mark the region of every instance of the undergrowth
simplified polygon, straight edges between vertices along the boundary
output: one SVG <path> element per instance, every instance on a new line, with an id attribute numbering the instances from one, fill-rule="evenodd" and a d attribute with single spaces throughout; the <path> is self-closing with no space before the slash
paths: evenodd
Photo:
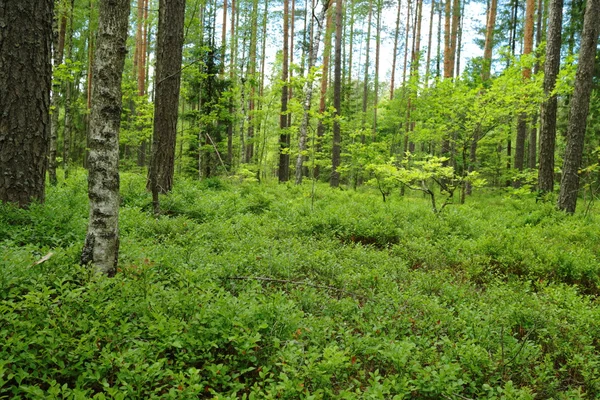
<path id="1" fill-rule="evenodd" d="M 85 176 L 80 174 L 48 191 L 47 202 L 25 211 L 0 205 L 0 338 L 0 398 L 144 399 L 148 398 L 427 399 L 561 399 L 600 398 L 600 310 L 598 306 L 600 223 L 597 214 L 566 216 L 547 204 L 495 194 L 480 195 L 462 206 L 452 206 L 436 217 L 425 198 L 391 196 L 385 203 L 370 189 L 337 191 L 318 184 L 313 197 L 310 186 L 260 185 L 217 180 L 178 182 L 172 194 L 161 198 L 164 215 L 154 218 L 143 175 L 124 174 L 122 180 L 120 272 L 113 278 L 97 277 L 77 264 L 86 229 L 87 207 Z M 36 262 L 52 251 L 47 262 Z"/>

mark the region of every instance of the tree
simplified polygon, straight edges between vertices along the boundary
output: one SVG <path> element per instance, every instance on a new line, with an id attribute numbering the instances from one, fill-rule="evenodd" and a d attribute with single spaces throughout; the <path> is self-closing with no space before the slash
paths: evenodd
<path id="1" fill-rule="evenodd" d="M 542 104 L 541 109 L 540 145 L 538 183 L 540 192 L 552 192 L 554 187 L 554 159 L 556 135 L 556 120 L 558 104 L 556 95 L 552 94 L 560 67 L 561 34 L 562 28 L 563 0 L 552 0 L 550 7 L 548 34 L 546 49 L 546 59 L 544 69 L 544 92 L 547 98 Z"/>
<path id="2" fill-rule="evenodd" d="M 129 0 L 101 0 L 99 10 L 98 33 L 93 68 L 92 103 L 88 141 L 89 152 L 88 161 L 88 195 L 90 206 L 88 229 L 81 258 L 82 264 L 92 264 L 95 271 L 109 275 L 114 274 L 118 260 L 119 240 L 118 220 L 119 208 L 119 144 L 118 139 L 121 117 L 121 83 L 125 57 L 127 51 L 126 44 L 130 4 Z"/>
<path id="3" fill-rule="evenodd" d="M 332 163 L 332 171 L 330 179 L 330 187 L 339 187 L 340 175 L 338 168 L 341 162 L 341 129 L 340 125 L 341 109 L 341 68 L 342 62 L 341 58 L 342 52 L 342 21 L 343 7 L 342 0 L 336 0 L 336 26 L 334 72 L 334 105 L 335 111 L 334 115 L 333 132 Z"/>
<path id="4" fill-rule="evenodd" d="M 33 201 L 43 202 L 45 197 L 45 178 L 50 127 L 50 93 L 52 76 L 51 63 L 53 0 L 21 0 L 2 2 L 0 9 L 0 68 L 0 201 L 16 203 L 21 207 L 26 207 Z"/>
<path id="5" fill-rule="evenodd" d="M 600 31 L 600 0 L 588 0 L 585 13 L 577 71 L 575 81 L 575 86 L 571 104 L 567 134 L 567 144 L 565 152 L 558 204 L 558 208 L 569 213 L 575 213 L 579 184 L 579 170 L 581 166 L 587 118 L 589 110 L 590 98 L 593 86 L 593 80 L 598 39 Z"/>
<path id="6" fill-rule="evenodd" d="M 528 117 L 526 113 L 521 113 L 518 118 L 517 132 L 514 162 L 515 168 L 520 171 L 522 171 L 524 167 L 525 155 L 525 144 L 527 133 L 527 121 Z M 523 56 L 527 56 L 533 51 L 533 30 L 534 24 L 535 0 L 526 0 L 525 26 Z M 531 68 L 527 67 L 523 69 L 523 80 L 529 80 L 531 76 Z M 515 186 L 520 186 L 520 180 L 515 181 Z"/>
<path id="7" fill-rule="evenodd" d="M 156 80 L 155 99 L 155 110 L 151 165 L 149 169 L 149 182 L 152 193 L 155 213 L 159 213 L 158 204 L 158 193 L 166 193 L 172 189 L 174 175 L 175 153 L 181 72 L 182 50 L 184 33 L 185 0 L 160 0 L 159 5 L 159 16 L 157 40 Z"/>
<path id="8" fill-rule="evenodd" d="M 288 131 L 288 106 L 289 94 L 288 89 L 289 67 L 289 7 L 288 0 L 283 0 L 284 7 L 283 10 L 283 44 L 282 87 L 281 102 L 280 125 L 280 148 L 278 176 L 280 183 L 289 181 L 289 165 L 290 157 L 289 153 L 290 141 L 290 135 Z"/>
<path id="9" fill-rule="evenodd" d="M 321 12 L 317 22 L 317 28 L 313 40 L 311 41 L 308 62 L 307 75 L 304 87 L 304 94 L 305 96 L 303 108 L 303 114 L 300 127 L 299 138 L 299 152 L 296 163 L 295 180 L 295 184 L 301 184 L 303 175 L 303 163 L 305 155 L 307 134 L 313 90 L 312 70 L 317 58 L 321 34 L 328 5 L 328 0 L 324 0 L 323 3 Z"/>

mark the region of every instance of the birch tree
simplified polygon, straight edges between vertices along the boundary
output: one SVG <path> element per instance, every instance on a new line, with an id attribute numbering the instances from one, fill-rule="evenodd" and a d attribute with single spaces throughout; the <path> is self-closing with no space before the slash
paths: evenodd
<path id="1" fill-rule="evenodd" d="M 125 57 L 127 51 L 126 44 L 130 4 L 129 0 L 101 0 L 99 7 L 98 33 L 93 67 L 92 102 L 88 143 L 89 152 L 88 161 L 88 196 L 90 204 L 89 220 L 85 242 L 81 258 L 82 264 L 92 264 L 95 271 L 113 276 L 118 261 L 119 239 L 118 219 L 119 209 L 119 174 L 118 170 L 119 154 L 119 134 L 121 115 L 121 83 Z"/>

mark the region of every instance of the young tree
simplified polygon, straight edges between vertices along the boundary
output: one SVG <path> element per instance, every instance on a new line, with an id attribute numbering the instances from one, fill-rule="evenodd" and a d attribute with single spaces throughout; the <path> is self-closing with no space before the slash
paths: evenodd
<path id="1" fill-rule="evenodd" d="M 341 162 L 341 129 L 340 125 L 341 109 L 341 68 L 342 62 L 341 58 L 342 52 L 342 23 L 343 7 L 342 0 L 336 0 L 336 25 L 335 48 L 334 84 L 334 105 L 335 111 L 334 115 L 333 132 L 332 163 L 332 171 L 330 179 L 330 187 L 339 187 L 340 175 L 338 168 Z"/>
<path id="2" fill-rule="evenodd" d="M 560 67 L 561 33 L 562 29 L 563 0 L 551 0 L 546 50 L 546 59 L 544 69 L 544 92 L 547 97 L 541 107 L 540 146 L 538 180 L 539 190 L 542 192 L 552 192 L 554 187 L 554 159 L 556 135 L 556 120 L 558 104 L 556 95 L 551 95 L 554 88 Z"/>
<path id="3" fill-rule="evenodd" d="M 51 62 L 53 0 L 21 0 L 4 2 L 0 8 L 0 93 L 0 201 L 15 203 L 22 207 L 26 207 L 33 201 L 43 202 L 45 197 L 45 178 L 50 127 L 50 93 L 52 77 Z"/>
<path id="4" fill-rule="evenodd" d="M 118 224 L 119 204 L 119 174 L 118 170 L 119 154 L 119 133 L 121 117 L 121 84 L 124 65 L 130 4 L 129 0 L 101 0 L 99 10 L 98 36 L 94 61 L 92 104 L 88 142 L 89 151 L 88 162 L 88 195 L 90 206 L 88 229 L 81 258 L 82 264 L 91 264 L 97 272 L 109 275 L 114 274 L 118 260 L 119 238 Z"/>
<path id="5" fill-rule="evenodd" d="M 575 86 L 571 104 L 567 134 L 567 144 L 564 157 L 563 171 L 558 202 L 558 208 L 569 213 L 575 213 L 579 184 L 579 170 L 581 166 L 586 126 L 590 100 L 593 84 L 595 61 L 597 50 L 598 37 L 600 33 L 600 0 L 588 0 L 585 13 L 578 64 L 575 81 Z"/>
<path id="6" fill-rule="evenodd" d="M 158 214 L 158 193 L 166 193 L 172 189 L 174 175 L 175 155 L 179 98 L 181 75 L 182 50 L 184 34 L 185 0 L 160 0 L 159 5 L 159 15 L 157 39 L 157 48 L 154 128 L 152 148 L 152 158 L 149 170 L 149 185 L 152 192 L 155 211 Z"/>

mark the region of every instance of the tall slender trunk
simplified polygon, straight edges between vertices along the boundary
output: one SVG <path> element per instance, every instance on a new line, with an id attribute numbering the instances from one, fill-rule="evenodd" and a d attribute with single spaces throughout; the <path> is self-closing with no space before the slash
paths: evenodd
<path id="1" fill-rule="evenodd" d="M 365 129 L 368 100 L 368 87 L 369 79 L 370 57 L 371 25 L 372 27 L 372 11 L 373 0 L 369 0 L 369 9 L 367 23 L 367 33 L 365 41 L 366 50 L 365 53 L 364 76 L 363 81 L 362 108 L 362 129 Z M 365 136 L 364 131 L 361 135 L 361 141 L 364 145 L 365 141 Z"/>
<path id="2" fill-rule="evenodd" d="M 435 0 L 432 0 L 431 3 L 430 18 L 429 22 L 428 43 L 427 56 L 426 61 L 425 84 L 427 86 L 429 82 L 430 74 L 431 52 L 432 43 L 433 29 L 433 21 L 435 12 Z"/>
<path id="3" fill-rule="evenodd" d="M 497 0 L 491 0 L 487 15 L 486 32 L 485 38 L 483 58 L 482 75 L 482 79 L 485 83 L 490 79 L 491 71 L 492 57 L 492 53 L 494 42 L 494 33 L 496 20 L 497 6 Z"/>
<path id="4" fill-rule="evenodd" d="M 320 88 L 319 115 L 322 117 L 318 119 L 317 128 L 317 140 L 315 152 L 319 153 L 321 149 L 321 142 L 325 134 L 325 126 L 323 122 L 323 118 L 326 110 L 326 102 L 328 86 L 329 81 L 328 77 L 331 49 L 332 26 L 333 24 L 332 18 L 333 12 L 332 5 L 334 0 L 328 0 L 329 2 L 326 20 L 324 40 L 323 61 Z M 318 179 L 320 175 L 320 169 L 319 165 L 315 165 L 314 175 L 315 179 Z"/>
<path id="5" fill-rule="evenodd" d="M 411 0 L 407 0 L 407 13 L 406 26 L 405 35 L 404 56 L 403 75 L 402 84 L 405 91 L 406 78 L 406 74 L 408 62 L 409 35 L 411 27 Z"/>
<path id="6" fill-rule="evenodd" d="M 244 159 L 245 163 L 251 163 L 254 156 L 254 137 L 255 123 L 254 119 L 256 95 L 256 69 L 258 22 L 258 0 L 253 0 L 251 16 L 250 41 L 247 81 L 250 85 L 250 90 L 248 102 L 248 121 L 247 140 L 244 155 Z"/>
<path id="7" fill-rule="evenodd" d="M 233 84 L 235 77 L 235 71 L 234 67 L 235 63 L 236 41 L 235 33 L 236 33 L 235 27 L 236 27 L 235 21 L 236 15 L 236 5 L 235 0 L 231 0 L 231 12 L 230 35 L 230 43 L 229 50 L 230 52 L 229 69 L 230 80 Z M 234 100 L 232 97 L 229 101 L 229 119 L 227 129 L 227 162 L 230 169 L 233 165 L 233 136 L 235 120 L 235 116 Z"/>
<path id="8" fill-rule="evenodd" d="M 336 0 L 336 23 L 334 75 L 334 106 L 335 110 L 334 114 L 333 131 L 332 158 L 332 173 L 330 179 L 330 187 L 338 187 L 340 182 L 340 175 L 338 168 L 341 162 L 341 129 L 340 125 L 341 111 L 341 70 L 342 62 L 341 58 L 342 38 L 342 23 L 343 7 L 342 0 Z"/>
<path id="9" fill-rule="evenodd" d="M 291 0 L 290 16 L 289 23 L 290 32 L 289 37 L 290 42 L 289 47 L 289 65 L 292 65 L 294 61 L 294 47 L 295 13 L 295 0 Z M 293 97 L 293 86 L 289 84 L 288 89 L 288 103 Z M 291 111 L 288 115 L 288 119 L 287 126 L 290 127 L 292 126 L 292 114 Z M 288 72 L 289 74 L 288 80 L 291 82 L 293 78 L 293 68 L 290 68 Z"/>
<path id="10" fill-rule="evenodd" d="M 228 5 L 227 0 L 223 0 L 222 14 L 223 14 L 222 24 L 221 45 L 221 50 L 220 71 L 220 75 L 223 76 L 225 71 L 225 60 L 226 46 L 227 18 L 227 13 Z"/>
<path id="11" fill-rule="evenodd" d="M 355 3 L 353 0 L 350 5 L 350 27 L 349 40 L 348 63 L 348 75 L 347 73 L 348 81 L 348 87 L 351 87 L 352 83 L 353 56 L 354 33 L 355 15 Z M 350 91 L 347 92 L 350 94 Z"/>
<path id="12" fill-rule="evenodd" d="M 69 177 L 70 149 L 72 133 L 72 116 L 73 110 L 71 109 L 73 85 L 73 82 L 67 82 L 65 92 L 65 103 L 64 105 L 65 111 L 63 137 L 63 167 L 65 180 Z M 70 1 L 69 17 L 67 41 L 66 47 L 67 51 L 66 56 L 68 60 L 72 59 L 73 43 L 73 28 L 74 0 Z"/>
<path id="13" fill-rule="evenodd" d="M 393 53 L 392 58 L 392 65 L 390 83 L 390 100 L 394 99 L 395 82 L 395 78 L 397 57 L 399 37 L 400 29 L 401 7 L 401 0 L 398 0 L 397 13 L 395 26 L 394 41 Z"/>
<path id="14" fill-rule="evenodd" d="M 537 162 L 537 126 L 539 113 L 535 112 L 532 117 L 532 125 L 529 136 L 528 159 L 528 168 L 532 170 L 536 168 Z M 535 48 L 538 53 L 542 38 L 542 15 L 544 11 L 543 6 L 543 0 L 538 0 L 537 9 L 537 17 L 535 34 L 536 38 Z M 539 58 L 535 63 L 533 73 L 537 75 L 540 68 Z"/>
<path id="15" fill-rule="evenodd" d="M 379 74 L 380 58 L 381 36 L 381 14 L 383 5 L 381 0 L 377 0 L 377 15 L 376 42 L 375 66 L 374 83 L 374 99 L 373 120 L 372 135 L 372 139 L 374 142 L 376 138 L 377 126 L 379 90 Z"/>
<path id="16" fill-rule="evenodd" d="M 526 113 L 521 113 L 518 118 L 517 135 L 516 139 L 515 156 L 514 164 L 516 169 L 520 171 L 524 170 L 525 144 L 527 133 L 527 123 L 529 118 Z M 534 24 L 535 0 L 526 0 L 526 6 L 524 43 L 523 56 L 528 56 L 533 51 L 533 32 Z M 524 68 L 522 74 L 524 81 L 528 81 L 531 77 L 531 68 Z M 516 187 L 520 187 L 520 179 L 514 182 Z"/>
<path id="17" fill-rule="evenodd" d="M 52 185 L 57 185 L 57 176 L 56 172 L 57 166 L 57 158 L 59 119 L 60 109 L 61 87 L 60 83 L 55 82 L 52 84 L 51 101 L 51 122 L 50 137 L 48 157 L 48 170 L 49 180 Z M 55 12 L 61 12 L 60 16 L 55 13 L 53 20 L 53 25 L 54 29 L 53 36 L 53 66 L 55 71 L 63 62 L 64 49 L 67 20 L 67 10 L 60 11 L 58 7 Z"/>
<path id="18" fill-rule="evenodd" d="M 542 192 L 552 192 L 554 188 L 555 144 L 556 138 L 556 120 L 558 104 L 556 95 L 550 96 L 554 88 L 560 67 L 560 57 L 562 34 L 562 28 L 563 0 L 552 0 L 549 13 L 549 22 L 546 49 L 546 58 L 544 68 L 544 80 L 543 85 L 546 98 L 541 107 L 540 146 L 538 180 L 539 190 Z"/>
<path id="19" fill-rule="evenodd" d="M 289 163 L 290 157 L 289 153 L 290 143 L 290 134 L 288 130 L 288 98 L 289 58 L 289 0 L 283 0 L 283 50 L 282 54 L 283 58 L 282 67 L 282 88 L 281 101 L 280 124 L 280 144 L 279 159 L 278 178 L 280 183 L 289 181 Z"/>
<path id="20" fill-rule="evenodd" d="M 453 0 L 452 11 L 452 22 L 450 44 L 450 69 L 449 73 L 451 77 L 454 77 L 456 72 L 455 69 L 455 65 L 457 50 L 457 43 L 459 27 L 459 24 L 461 16 L 461 5 L 460 0 Z"/>
<path id="21" fill-rule="evenodd" d="M 558 204 L 558 208 L 568 213 L 575 213 L 579 185 L 579 171 L 581 167 L 585 135 L 591 95 L 593 87 L 593 80 L 598 38 L 600 31 L 600 0 L 587 0 L 583 26 L 578 64 L 575 81 L 575 86 L 571 102 L 566 144 Z"/>
<path id="22" fill-rule="evenodd" d="M 307 133 L 308 126 L 310 115 L 310 108 L 312 99 L 313 87 L 313 82 L 311 76 L 311 71 L 317 59 L 320 40 L 323 24 L 327 10 L 327 0 L 324 0 L 315 35 L 312 39 L 310 44 L 308 61 L 307 76 L 304 87 L 304 91 L 305 95 L 303 107 L 303 115 L 300 127 L 299 136 L 299 153 L 296 162 L 295 179 L 295 183 L 298 184 L 302 183 L 303 171 L 304 153 L 306 149 Z"/>

